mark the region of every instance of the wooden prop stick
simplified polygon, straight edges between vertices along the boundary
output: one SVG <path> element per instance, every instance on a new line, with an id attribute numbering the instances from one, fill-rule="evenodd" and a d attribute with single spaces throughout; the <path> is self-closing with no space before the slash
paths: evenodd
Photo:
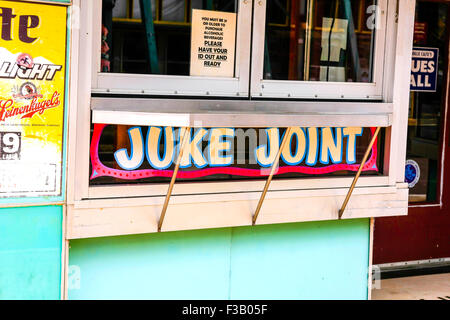
<path id="1" fill-rule="evenodd" d="M 263 190 L 263 192 L 260 198 L 254 215 L 253 216 L 252 221 L 252 225 L 255 225 L 257 219 L 264 200 L 270 184 L 272 180 L 274 173 L 278 166 L 281 153 L 290 135 L 291 128 L 289 127 L 286 131 L 275 159 L 273 164 L 272 165 L 271 171 L 266 181 L 265 186 Z"/>
<path id="2" fill-rule="evenodd" d="M 177 175 L 180 165 L 183 154 L 184 148 L 186 144 L 188 139 L 186 138 L 191 135 L 189 133 L 191 129 L 190 127 L 186 127 L 185 130 L 177 159 L 175 164 L 175 168 L 170 182 L 168 190 L 166 195 L 165 200 L 160 217 L 160 219 L 158 223 L 158 232 L 161 232 L 161 230 L 164 220 L 166 212 L 172 192 Z"/>
<path id="3" fill-rule="evenodd" d="M 340 220 L 342 216 L 349 200 L 351 196 L 357 181 L 367 160 L 368 156 L 370 153 L 373 145 L 377 137 L 380 130 L 380 126 L 379 128 L 378 126 L 371 140 L 363 158 L 356 175 L 355 176 L 349 190 L 341 208 L 339 211 L 339 218 Z"/>

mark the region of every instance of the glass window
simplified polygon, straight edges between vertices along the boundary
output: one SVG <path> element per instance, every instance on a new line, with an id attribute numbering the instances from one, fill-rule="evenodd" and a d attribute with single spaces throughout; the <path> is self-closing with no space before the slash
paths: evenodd
<path id="1" fill-rule="evenodd" d="M 263 0 L 259 1 L 235 0 L 102 0 L 102 44 L 101 73 L 94 75 L 92 88 L 95 93 L 119 93 L 161 95 L 211 96 L 279 98 L 318 99 L 383 100 L 384 52 L 387 0 Z M 228 31 L 208 29 L 196 14 L 196 10 L 215 13 L 218 18 L 230 21 Z M 199 44 L 208 39 L 222 39 L 221 52 L 202 51 Z M 170 77 L 162 78 L 155 77 L 141 78 L 141 74 L 175 76 L 185 76 L 175 79 Z M 197 78 L 216 78 L 214 83 L 205 84 Z M 196 72 L 202 64 L 210 70 L 203 72 Z M 336 86 L 340 82 L 353 83 L 352 86 Z M 335 83 L 323 88 L 325 82 Z M 299 86 L 309 84 L 308 90 Z M 207 50 L 217 50 L 212 46 Z M 201 26 L 206 30 L 199 32 Z"/>
<path id="2" fill-rule="evenodd" d="M 178 128 L 111 125 L 95 124 L 91 136 L 91 173 L 90 185 L 132 184 L 137 183 L 167 183 L 171 178 L 179 147 L 180 133 Z M 190 141 L 199 141 L 191 145 L 192 149 L 185 149 L 177 181 L 228 181 L 266 179 L 276 151 L 271 150 L 272 143 L 279 143 L 286 130 L 282 128 L 234 128 L 191 128 Z M 353 177 L 361 162 L 375 128 L 296 128 L 289 142 L 290 150 L 282 153 L 279 171 L 273 179 L 349 176 Z M 378 142 L 373 148 L 362 174 L 366 176 L 375 176 L 382 175 L 383 169 L 384 130 L 379 135 Z M 212 138 L 213 130 L 222 137 L 216 139 Z"/>
<path id="3" fill-rule="evenodd" d="M 238 1 L 210 0 L 103 0 L 102 5 L 102 33 L 103 37 L 102 54 L 102 72 L 137 74 L 181 75 L 190 76 L 192 9 L 198 9 L 234 13 L 238 12 Z M 152 14 L 142 14 L 150 10 Z"/>
<path id="4" fill-rule="evenodd" d="M 376 1 L 360 0 L 267 0 L 263 79 L 285 80 L 348 82 L 373 82 L 373 63 L 376 23 L 375 17 L 378 9 Z"/>
<path id="5" fill-rule="evenodd" d="M 416 7 L 416 13 L 414 39 L 414 48 L 439 48 L 436 91 L 432 92 L 410 92 L 410 105 L 408 126 L 407 159 L 405 178 L 410 187 L 409 198 L 410 202 L 432 202 L 437 200 L 438 187 L 442 148 L 442 138 L 443 127 L 442 116 L 446 93 L 449 89 L 445 85 L 448 64 L 447 60 L 449 5 L 444 3 L 425 2 L 419 1 Z"/>
<path id="6" fill-rule="evenodd" d="M 103 0 L 92 7 L 96 17 L 102 14 L 102 24 L 96 20 L 91 28 L 87 23 L 84 43 L 89 43 L 97 53 L 101 46 L 101 68 L 96 67 L 100 61 L 92 58 L 93 70 L 91 88 L 92 97 L 105 96 L 115 99 L 115 94 L 119 94 L 117 101 L 141 95 L 143 99 L 177 95 L 185 99 L 192 97 L 226 97 L 244 101 L 256 96 L 256 105 L 261 101 L 259 97 L 274 99 L 326 99 L 336 101 L 336 116 L 344 103 L 341 99 L 376 99 L 376 104 L 383 99 L 384 111 L 391 105 L 382 95 L 383 79 L 383 59 L 375 59 L 376 54 L 384 57 L 386 15 L 380 28 L 373 27 L 373 14 L 378 15 L 378 9 L 370 7 L 377 2 L 387 12 L 386 0 L 371 1 L 327 0 L 266 0 L 256 1 L 236 0 L 232 1 L 218 0 Z M 90 177 L 80 193 L 81 197 L 90 197 L 92 190 L 108 190 L 88 187 L 114 184 L 167 183 L 172 175 L 173 162 L 163 169 L 153 167 L 146 154 L 131 167 L 121 166 L 115 157 L 119 150 L 126 161 L 134 153 L 130 138 L 131 125 L 105 125 L 98 140 L 94 141 L 96 129 L 103 122 L 98 119 L 84 122 L 86 134 L 91 126 L 90 160 L 88 149 L 84 149 L 83 177 Z M 220 14 L 229 13 L 237 15 L 235 38 L 236 63 L 233 77 L 229 78 L 190 76 L 193 10 L 206 10 Z M 347 162 L 348 145 L 351 141 L 339 130 L 343 143 L 338 147 L 337 128 L 318 128 L 318 135 L 326 129 L 332 130 L 331 139 L 336 142 L 335 150 L 340 149 L 341 159 L 337 156 L 332 159 L 324 152 L 325 162 L 306 163 L 305 159 L 293 165 L 281 159 L 280 167 L 312 167 L 321 171 L 319 175 L 289 169 L 276 175 L 275 179 L 333 177 L 353 177 L 371 138 L 371 128 L 364 128 L 364 132 L 350 148 L 354 148 L 352 162 Z M 218 181 L 266 179 L 266 175 L 231 174 L 221 171 L 222 167 L 234 167 L 237 172 L 260 171 L 262 166 L 255 162 L 255 147 L 243 150 L 231 149 L 234 162 L 218 168 L 213 174 L 203 174 L 204 170 L 217 168 L 208 161 L 203 169 L 194 165 L 180 168 L 179 181 Z M 363 174 L 371 177 L 369 185 L 383 182 L 387 172 L 384 168 L 385 134 L 383 129 L 378 139 L 376 156 Z M 161 140 L 150 145 L 161 162 L 165 153 L 164 144 L 166 127 L 162 127 Z M 143 148 L 151 128 L 141 126 L 133 132 L 140 132 Z M 162 175 L 132 176 L 148 170 L 167 171 Z M 256 138 L 265 137 L 265 128 L 257 128 Z M 110 103 L 104 107 L 109 111 L 117 111 L 117 105 Z M 292 147 L 290 154 L 292 158 L 302 149 Z M 208 140 L 201 142 L 202 150 L 207 150 Z M 91 52 L 83 54 L 83 58 L 90 62 Z M 327 171 L 325 167 L 335 165 L 339 169 Z M 134 179 L 127 179 L 119 174 L 130 174 Z M 102 37 L 94 32 L 99 29 L 102 25 Z M 191 171 L 201 173 L 191 176 L 184 174 Z M 229 138 L 237 148 L 238 139 Z M 394 10 L 390 10 L 390 21 L 393 21 Z M 278 128 L 280 137 L 285 133 L 284 129 Z M 339 57 L 338 61 L 333 65 L 332 57 Z M 261 91 L 253 91 L 255 82 Z M 286 91 L 282 86 L 289 86 L 290 91 Z M 347 83 L 331 83 L 336 81 L 346 81 Z M 248 130 L 235 127 L 235 131 Z M 147 32 L 150 25 L 154 32 Z M 254 62 L 255 56 L 262 60 Z M 195 99 L 202 103 L 205 99 Z"/>

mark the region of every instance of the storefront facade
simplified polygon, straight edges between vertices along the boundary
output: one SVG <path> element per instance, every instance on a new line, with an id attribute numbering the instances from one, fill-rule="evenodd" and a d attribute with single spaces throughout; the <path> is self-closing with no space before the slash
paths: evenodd
<path id="1" fill-rule="evenodd" d="M 440 55 L 437 64 L 437 77 L 435 87 L 430 90 L 421 91 L 411 90 L 410 107 L 408 126 L 408 136 L 407 159 L 414 171 L 409 181 L 410 186 L 408 216 L 402 217 L 376 219 L 374 239 L 374 263 L 386 271 L 419 268 L 443 267 L 450 262 L 450 219 L 448 204 L 450 198 L 448 183 L 448 139 L 449 135 L 448 122 L 449 88 L 449 13 L 450 5 L 448 1 L 417 1 L 416 8 L 414 35 L 414 48 L 432 48 Z"/>
<path id="2" fill-rule="evenodd" d="M 66 27 L 68 21 L 70 1 L 60 0 L 57 6 L 48 2 L 0 1 L 2 25 L 1 42 L 1 98 L 0 133 L 1 137 L 0 162 L 0 299 L 61 299 L 64 295 L 63 281 L 64 277 L 64 217 L 66 198 L 66 158 L 69 59 L 70 51 L 70 29 Z"/>
<path id="3" fill-rule="evenodd" d="M 63 132 L 68 160 L 63 156 L 61 200 L 49 204 L 60 205 L 60 220 L 56 220 L 55 237 L 60 237 L 59 258 L 60 293 L 62 299 L 140 298 L 161 299 L 370 299 L 374 221 L 381 217 L 405 216 L 408 212 L 408 186 L 404 179 L 407 139 L 411 63 L 415 1 L 240 1 L 96 1 L 74 0 L 67 4 L 26 1 L 27 10 L 33 5 L 64 8 L 64 21 L 70 24 L 67 72 L 67 103 L 63 111 L 68 120 Z M 16 15 L 18 1 L 2 1 L 11 8 Z M 9 11 L 3 8 L 2 18 L 5 22 Z M 25 25 L 30 29 L 34 26 L 32 17 Z M 34 58 L 41 53 L 28 53 Z"/>

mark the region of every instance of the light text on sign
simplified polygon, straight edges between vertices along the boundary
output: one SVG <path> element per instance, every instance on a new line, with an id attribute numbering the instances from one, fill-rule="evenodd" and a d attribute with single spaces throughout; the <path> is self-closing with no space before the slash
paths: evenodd
<path id="1" fill-rule="evenodd" d="M 436 91 L 437 78 L 438 64 L 438 48 L 425 48 L 417 47 L 413 48 L 411 64 L 411 78 L 410 91 L 421 91 L 432 92 Z"/>

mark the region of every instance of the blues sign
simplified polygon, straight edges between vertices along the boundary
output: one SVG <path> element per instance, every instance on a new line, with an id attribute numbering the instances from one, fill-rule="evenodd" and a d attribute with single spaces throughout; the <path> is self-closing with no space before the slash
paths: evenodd
<path id="1" fill-rule="evenodd" d="M 410 91 L 436 92 L 437 77 L 438 65 L 438 60 L 439 48 L 414 47 L 412 54 L 411 77 Z"/>

